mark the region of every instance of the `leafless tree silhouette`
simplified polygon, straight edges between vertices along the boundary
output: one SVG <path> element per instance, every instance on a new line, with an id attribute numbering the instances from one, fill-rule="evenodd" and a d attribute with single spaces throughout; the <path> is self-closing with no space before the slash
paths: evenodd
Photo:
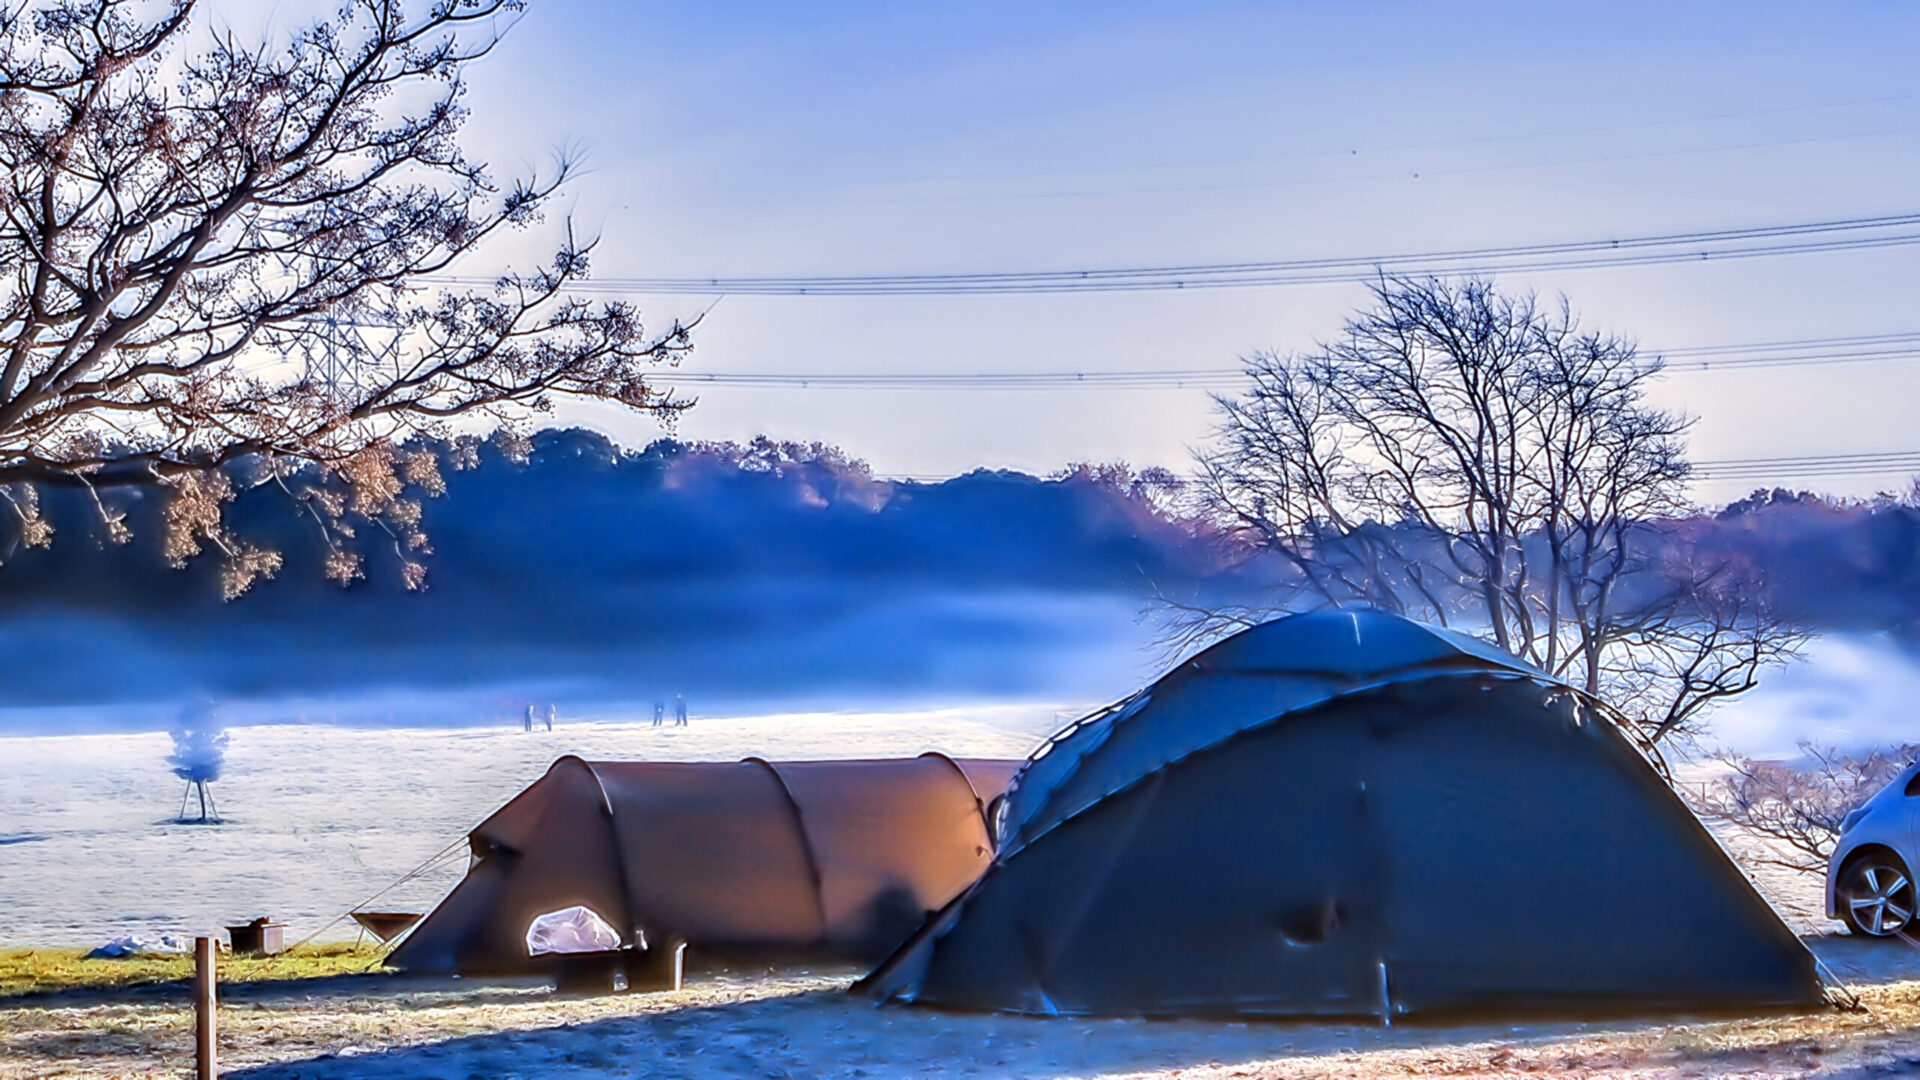
<path id="1" fill-rule="evenodd" d="M 1374 287 L 1375 305 L 1349 320 L 1342 337 L 1302 356 L 1256 355 L 1245 362 L 1250 386 L 1241 397 L 1216 397 L 1221 419 L 1212 442 L 1198 452 L 1197 502 L 1255 552 L 1280 558 L 1292 572 L 1267 611 L 1365 605 L 1484 634 L 1493 642 L 1617 707 L 1629 729 L 1649 746 L 1695 731 L 1710 705 L 1751 688 L 1762 667 L 1791 656 L 1806 634 L 1768 606 L 1755 568 L 1697 559 L 1676 526 L 1687 509 L 1686 417 L 1650 406 L 1645 391 L 1661 369 L 1622 338 L 1583 330 L 1569 306 L 1499 293 L 1489 282 L 1385 279 Z M 1174 635 L 1189 643 L 1249 623 L 1267 612 L 1202 606 L 1174 612 Z"/>
<path id="2" fill-rule="evenodd" d="M 1729 771 L 1690 794 L 1701 812 L 1771 842 L 1772 855 L 1758 856 L 1759 861 L 1807 872 L 1824 872 L 1846 816 L 1920 756 L 1920 745 L 1910 744 L 1852 755 L 1802 742 L 1800 748 L 1806 759 L 1804 765 L 1758 761 L 1736 754 L 1721 758 Z"/>
<path id="3" fill-rule="evenodd" d="M 124 541 L 128 528 L 104 491 L 133 485 L 170 490 L 165 553 L 178 565 L 210 546 L 220 554 L 229 598 L 279 569 L 280 556 L 231 534 L 222 518 L 236 483 L 278 483 L 328 539 L 327 574 L 345 583 L 362 574 L 356 527 L 393 542 L 410 587 L 423 578 L 420 498 L 440 492 L 442 456 L 408 443 L 417 434 L 448 436 L 455 417 L 510 425 L 561 396 L 609 401 L 664 417 L 683 407 L 647 379 L 653 365 L 677 360 L 691 345 L 685 325 L 649 335 L 631 306 L 571 299 L 566 288 L 587 272 L 590 245 L 567 235 L 544 268 L 501 274 L 493 288 L 463 293 L 429 280 L 498 234 L 535 224 L 572 168 L 564 158 L 546 173 L 499 184 L 455 142 L 466 114 L 462 71 L 493 48 L 520 0 L 436 0 L 412 15 L 399 0 L 356 0 L 275 48 L 190 31 L 193 0 L 30 0 L 0 13 L 0 513 L 10 517 L 15 543 L 49 544 L 54 530 L 39 512 L 36 489 L 55 483 L 91 490 L 108 540 Z"/>

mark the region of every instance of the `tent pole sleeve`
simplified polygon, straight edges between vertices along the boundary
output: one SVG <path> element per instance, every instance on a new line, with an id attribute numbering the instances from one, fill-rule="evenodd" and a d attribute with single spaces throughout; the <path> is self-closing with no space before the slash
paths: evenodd
<path id="1" fill-rule="evenodd" d="M 971 778 L 953 757 L 941 751 L 928 751 L 919 755 L 920 758 L 933 758 L 945 762 L 961 779 L 969 791 L 981 821 L 990 849 L 994 847 L 996 839 L 993 826 L 988 814 L 987 804 L 981 797 Z"/>
<path id="2" fill-rule="evenodd" d="M 627 935 L 636 947 L 640 946 L 642 934 L 641 920 L 635 906 L 631 884 L 628 874 L 627 855 L 621 834 L 620 820 L 598 772 L 592 764 L 574 755 L 568 755 L 555 763 L 572 762 L 582 768 L 592 780 L 599 795 L 603 811 L 606 815 L 613 848 L 613 862 L 620 893 Z"/>
<path id="3" fill-rule="evenodd" d="M 828 931 L 822 872 L 806 826 L 802 809 L 776 765 L 761 757 L 747 757 L 742 761 L 762 767 L 775 781 L 792 816 L 812 885 L 820 934 L 824 939 Z"/>

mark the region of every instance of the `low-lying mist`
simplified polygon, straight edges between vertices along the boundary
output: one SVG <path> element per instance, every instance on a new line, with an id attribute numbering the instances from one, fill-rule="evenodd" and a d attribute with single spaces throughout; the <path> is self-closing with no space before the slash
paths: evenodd
<path id="1" fill-rule="evenodd" d="M 982 471 L 931 484 L 882 481 L 833 448 L 779 444 L 693 445 L 664 441 L 631 453 L 588 431 L 543 431 L 523 461 L 490 445 L 422 508 L 432 550 L 425 591 L 406 589 L 396 546 L 370 528 L 350 541 L 365 559 L 366 578 L 343 588 L 321 574 L 327 544 L 290 498 L 270 483 L 245 488 L 229 514 L 238 537 L 286 553 L 283 569 L 236 601 L 223 601 L 215 557 L 171 570 L 160 549 L 159 500 L 142 491 L 112 492 L 136 538 L 111 546 L 85 492 L 46 491 L 53 546 L 0 550 L 0 732 L 164 729 L 186 699 L 217 699 L 236 721 L 433 725 L 515 722 L 529 702 L 557 703 L 563 715 L 648 715 L 653 702 L 684 694 L 696 715 L 916 707 L 985 701 L 1094 702 L 1114 699 L 1157 675 L 1169 661 L 1152 614 L 1157 595 L 1194 602 L 1259 600 L 1277 572 L 1201 523 L 1172 513 L 1122 471 L 1082 469 L 1054 479 Z M 1910 646 L 1920 614 L 1920 511 L 1901 499 L 1848 503 L 1776 490 L 1666 529 L 1692 552 L 1759 566 L 1776 603 L 1826 634 L 1800 663 L 1767 675 L 1759 691 L 1721 710 L 1712 738 L 1755 753 L 1786 754 L 1802 738 L 1846 746 L 1912 737 L 1904 709 L 1920 682 Z"/>
<path id="2" fill-rule="evenodd" d="M 1206 590 L 1229 575 L 1208 545 L 1128 491 L 1084 476 L 1055 480 L 982 472 L 931 485 L 884 483 L 829 451 L 657 445 L 635 455 L 584 432 L 545 432 L 524 464 L 489 449 L 475 468 L 449 474 L 447 494 L 426 501 L 424 526 L 435 550 L 425 591 L 408 592 L 396 572 L 397 554 L 362 535 L 368 577 L 343 588 L 321 576 L 322 540 L 272 484 L 246 490 L 231 512 L 238 536 L 286 552 L 285 568 L 237 601 L 223 601 L 211 556 L 178 571 L 164 565 L 151 500 L 132 492 L 126 505 L 136 540 L 124 549 L 103 544 L 87 503 L 70 491 L 47 497 L 59 540 L 49 549 L 16 550 L 0 570 L 0 728 L 23 731 L 164 727 L 180 699 L 204 695 L 256 719 L 340 718 L 355 723 L 474 723 L 546 700 L 577 708 L 684 695 L 697 713 L 884 706 L 973 700 L 1087 700 L 1123 694 L 1152 672 L 1159 658 L 1140 616 L 1152 589 Z"/>

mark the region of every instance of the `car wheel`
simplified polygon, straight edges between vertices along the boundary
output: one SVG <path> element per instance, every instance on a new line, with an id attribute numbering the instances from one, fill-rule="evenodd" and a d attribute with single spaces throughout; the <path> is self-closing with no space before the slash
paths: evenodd
<path id="1" fill-rule="evenodd" d="M 1915 916 L 1916 894 L 1912 875 L 1894 858 L 1883 853 L 1866 856 L 1848 869 L 1841 884 L 1839 909 L 1843 919 L 1853 933 L 1874 937 L 1890 937 L 1910 929 Z"/>

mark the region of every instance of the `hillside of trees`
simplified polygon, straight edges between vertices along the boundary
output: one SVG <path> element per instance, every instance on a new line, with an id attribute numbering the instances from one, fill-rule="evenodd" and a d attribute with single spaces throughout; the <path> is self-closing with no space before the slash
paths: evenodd
<path id="1" fill-rule="evenodd" d="M 590 695 L 648 697 L 683 689 L 732 699 L 917 694 L 1097 692 L 1121 670 L 1150 669 L 1151 614 L 1161 596 L 1196 604 L 1258 603 L 1281 570 L 1181 510 L 1164 489 L 1120 467 L 1080 468 L 1050 478 L 983 470 L 935 483 L 888 482 L 830 446 L 656 443 L 636 453 L 587 431 L 541 431 L 523 461 L 488 443 L 471 469 L 446 472 L 447 493 L 422 504 L 431 551 L 425 589 L 406 589 L 398 546 L 361 530 L 365 577 L 343 588 L 311 569 L 325 553 L 321 533 L 271 484 L 245 489 L 228 513 L 234 534 L 286 552 L 286 568 L 238 600 L 223 600 L 215 559 L 168 567 L 150 495 L 122 493 L 134 542 L 113 547 L 83 494 L 52 490 L 45 507 L 63 542 L 0 552 L 0 675 L 15 706 L 211 695 L 326 694 L 370 687 L 464 688 L 517 681 L 565 682 Z M 1818 630 L 1884 631 L 1920 640 L 1920 508 L 1899 497 L 1852 502 L 1774 490 L 1667 526 L 1696 555 L 1757 566 L 1779 606 Z M 1104 650 L 1124 652 L 1089 685 L 1071 670 Z"/>

